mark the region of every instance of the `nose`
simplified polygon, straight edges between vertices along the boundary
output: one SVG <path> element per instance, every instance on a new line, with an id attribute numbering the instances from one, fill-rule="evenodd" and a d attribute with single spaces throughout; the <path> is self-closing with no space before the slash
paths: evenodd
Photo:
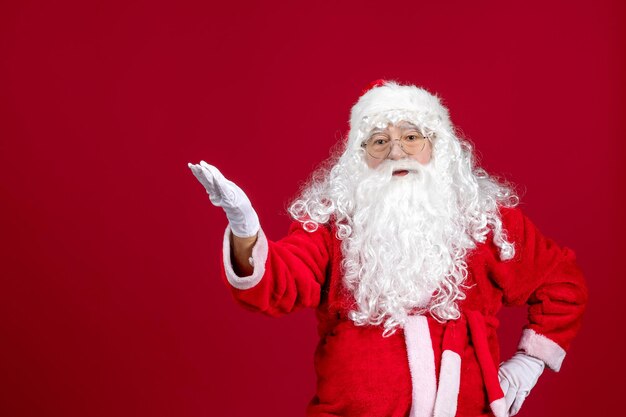
<path id="1" fill-rule="evenodd" d="M 392 140 L 391 143 L 391 147 L 389 155 L 388 154 L 387 159 L 396 160 L 402 159 L 403 158 L 407 155 L 404 151 L 401 146 L 401 142 L 398 140 Z"/>

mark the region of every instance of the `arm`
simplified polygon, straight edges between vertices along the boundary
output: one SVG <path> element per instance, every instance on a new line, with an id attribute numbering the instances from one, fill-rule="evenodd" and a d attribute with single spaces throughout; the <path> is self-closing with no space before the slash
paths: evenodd
<path id="1" fill-rule="evenodd" d="M 495 262 L 492 272 L 492 279 L 502 289 L 504 304 L 509 305 L 529 305 L 528 323 L 525 327 L 518 349 L 529 355 L 542 360 L 551 370 L 558 371 L 565 356 L 565 352 L 581 326 L 582 316 L 586 306 L 588 295 L 582 272 L 576 264 L 574 252 L 569 249 L 560 247 L 540 233 L 531 221 L 517 209 L 502 209 L 502 219 L 510 241 L 515 244 L 516 252 L 514 259 L 502 262 Z"/>
<path id="2" fill-rule="evenodd" d="M 251 251 L 252 264 L 244 257 L 250 268 L 243 274 L 238 274 L 235 257 L 231 250 L 234 244 L 228 228 L 225 233 L 223 247 L 223 277 L 228 283 L 235 300 L 246 308 L 273 316 L 283 315 L 302 307 L 317 307 L 321 299 L 322 286 L 324 285 L 331 260 L 330 251 L 332 243 L 331 231 L 321 224 L 317 231 L 311 233 L 304 230 L 299 222 L 293 222 L 286 237 L 276 242 L 267 239 L 262 229 L 259 231 L 258 238 Z"/>
<path id="3" fill-rule="evenodd" d="M 236 300 L 248 308 L 264 312 L 271 315 L 280 315 L 304 306 L 317 306 L 320 300 L 321 288 L 325 280 L 327 267 L 330 261 L 330 250 L 332 243 L 329 229 L 321 225 L 314 233 L 306 232 L 298 221 L 293 223 L 287 237 L 277 242 L 268 241 L 259 223 L 258 217 L 245 193 L 235 184 L 225 178 L 217 168 L 201 160 L 201 163 L 188 165 L 199 182 L 204 186 L 213 204 L 223 208 L 229 221 L 224 237 L 223 250 L 223 276 L 230 285 Z"/>
<path id="4" fill-rule="evenodd" d="M 508 412 L 512 416 L 516 414 L 546 366 L 555 371 L 560 369 L 566 350 L 579 329 L 588 296 L 582 273 L 576 264 L 574 253 L 569 249 L 560 247 L 542 235 L 530 221 L 518 209 L 502 209 L 502 219 L 510 239 L 515 244 L 516 252 L 514 259 L 504 262 L 496 262 L 493 271 L 493 279 L 503 292 L 503 300 L 506 305 L 528 305 L 528 323 L 525 327 L 518 348 L 518 352 L 509 360 L 501 364 L 498 374 Z"/>
<path id="5" fill-rule="evenodd" d="M 253 270 L 250 260 L 252 257 L 252 250 L 258 238 L 258 235 L 246 238 L 238 237 L 231 232 L 231 261 L 235 274 L 239 276 L 247 276 L 252 274 Z"/>
<path id="6" fill-rule="evenodd" d="M 200 164 L 187 164 L 196 178 L 204 187 L 211 201 L 215 206 L 222 207 L 228 219 L 232 237 L 232 261 L 235 269 L 239 274 L 248 275 L 252 273 L 252 268 L 250 261 L 252 254 L 252 248 L 257 240 L 260 227 L 258 217 L 245 193 L 236 184 L 226 179 L 216 167 L 201 160 Z"/>

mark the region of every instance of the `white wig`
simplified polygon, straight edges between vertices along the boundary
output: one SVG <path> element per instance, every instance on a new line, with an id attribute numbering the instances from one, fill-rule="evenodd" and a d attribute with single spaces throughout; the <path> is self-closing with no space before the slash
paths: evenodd
<path id="1" fill-rule="evenodd" d="M 358 178 L 355 174 L 365 166 L 365 150 L 361 147 L 373 128 L 385 128 L 388 124 L 406 120 L 417 126 L 431 141 L 433 146 L 431 166 L 441 185 L 452 190 L 447 210 L 456 213 L 454 221 L 470 242 L 460 242 L 455 249 L 456 267 L 449 272 L 430 304 L 428 309 L 433 317 L 441 321 L 459 318 L 458 301 L 464 299 L 463 284 L 467 275 L 466 257 L 468 249 L 475 247 L 476 242 L 485 242 L 489 232 L 493 232 L 493 242 L 499 248 L 501 260 L 511 259 L 515 253 L 514 246 L 507 239 L 500 217 L 499 206 L 516 206 L 518 199 L 510 185 L 490 176 L 482 169 L 476 166 L 471 145 L 456 135 L 447 110 L 438 97 L 419 87 L 386 81 L 380 82 L 361 96 L 351 111 L 349 134 L 340 151 L 315 173 L 289 208 L 292 217 L 301 222 L 306 230 L 313 231 L 321 224 L 333 222 L 345 253 L 353 236 L 355 207 L 353 191 Z M 352 289 L 357 285 L 363 271 L 356 265 L 344 260 L 345 285 Z M 387 334 L 400 324 L 393 321 L 385 325 Z M 380 320 L 369 319 L 369 324 L 380 324 Z M 366 324 L 367 320 L 355 320 L 355 324 Z"/>

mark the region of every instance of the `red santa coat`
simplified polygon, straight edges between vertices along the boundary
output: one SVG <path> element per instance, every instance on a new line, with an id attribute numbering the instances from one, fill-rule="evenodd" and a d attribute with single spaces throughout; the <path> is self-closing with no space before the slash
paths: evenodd
<path id="1" fill-rule="evenodd" d="M 490 235 L 484 244 L 479 244 L 468 256 L 467 298 L 460 303 L 462 318 L 442 324 L 427 316 L 412 317 L 405 326 L 390 337 L 382 337 L 382 327 L 354 325 L 347 315 L 354 307 L 354 298 L 343 285 L 341 269 L 341 241 L 336 238 L 332 225 L 320 226 L 314 233 L 306 232 L 298 221 L 292 224 L 286 237 L 276 242 L 267 239 L 261 230 L 253 251 L 254 272 L 249 277 L 239 277 L 233 272 L 230 255 L 230 229 L 225 230 L 223 276 L 230 284 L 235 299 L 245 307 L 277 317 L 303 307 L 315 307 L 320 340 L 316 350 L 314 362 L 317 375 L 317 392 L 307 408 L 307 416 L 459 416 L 468 417 L 505 415 L 502 393 L 497 380 L 497 370 L 500 359 L 496 315 L 503 305 L 528 305 L 529 321 L 523 332 L 518 349 L 544 361 L 549 368 L 558 371 L 571 341 L 579 329 L 587 298 L 587 290 L 573 252 L 544 237 L 519 209 L 501 208 L 503 225 L 516 249 L 514 260 L 502 261 Z"/>

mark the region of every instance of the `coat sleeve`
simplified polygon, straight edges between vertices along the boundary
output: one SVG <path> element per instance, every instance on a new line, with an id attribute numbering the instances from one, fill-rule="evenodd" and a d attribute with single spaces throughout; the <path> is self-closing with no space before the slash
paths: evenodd
<path id="1" fill-rule="evenodd" d="M 555 371 L 559 370 L 568 348 L 580 327 L 583 313 L 587 304 L 588 294 L 582 273 L 575 260 L 575 253 L 568 248 L 560 247 L 550 239 L 543 236 L 529 219 L 518 209 L 510 209 L 502 208 L 502 221 L 510 242 L 514 243 L 516 252 L 512 260 L 495 262 L 492 277 L 503 293 L 503 301 L 505 305 L 528 305 L 528 323 L 524 328 L 518 349 L 545 362 L 548 367 Z"/>
<path id="2" fill-rule="evenodd" d="M 231 258 L 231 234 L 230 227 L 226 228 L 223 244 L 223 259 L 222 276 L 227 282 L 236 301 L 248 309 L 265 313 L 272 316 L 280 316 L 302 307 L 316 307 L 320 303 L 321 289 L 324 283 L 329 269 L 332 238 L 330 230 L 321 224 L 315 232 L 306 232 L 299 222 L 293 222 L 286 237 L 276 242 L 267 239 L 263 231 L 259 231 L 258 239 L 252 251 L 252 261 L 253 271 L 250 276 L 240 277 L 233 270 Z"/>

